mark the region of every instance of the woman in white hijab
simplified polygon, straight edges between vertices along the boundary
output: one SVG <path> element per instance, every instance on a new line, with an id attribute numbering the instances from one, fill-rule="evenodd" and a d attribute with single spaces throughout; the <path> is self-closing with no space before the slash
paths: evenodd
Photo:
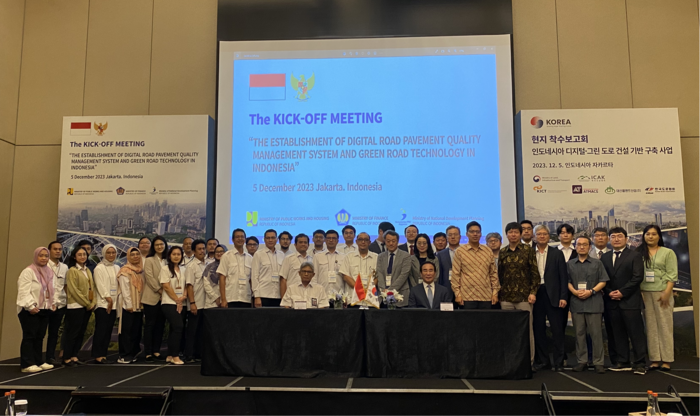
<path id="1" fill-rule="evenodd" d="M 114 362 L 106 360 L 107 354 L 116 318 L 117 278 L 120 268 L 114 263 L 117 256 L 117 250 L 115 246 L 111 244 L 107 244 L 102 249 L 102 262 L 96 266 L 94 273 L 94 277 L 96 292 L 95 327 L 93 338 L 92 352 L 92 356 L 98 364 L 110 364 Z"/>

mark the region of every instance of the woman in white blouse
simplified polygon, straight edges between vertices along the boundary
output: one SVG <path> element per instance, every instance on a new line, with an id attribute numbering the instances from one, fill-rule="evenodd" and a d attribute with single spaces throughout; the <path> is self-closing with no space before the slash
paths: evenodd
<path id="1" fill-rule="evenodd" d="M 92 356 L 98 364 L 114 364 L 106 358 L 116 318 L 116 310 L 115 305 L 117 293 L 117 276 L 119 272 L 119 267 L 114 264 L 117 256 L 117 250 L 115 246 L 111 244 L 106 244 L 102 249 L 102 259 L 101 263 L 97 265 L 94 271 L 95 291 L 96 296 L 95 323 L 92 350 Z"/>
<path id="2" fill-rule="evenodd" d="M 119 358 L 117 362 L 121 364 L 129 364 L 136 361 L 136 357 L 140 351 L 141 332 L 143 316 L 141 298 L 144 288 L 143 271 L 140 251 L 136 248 L 132 248 L 127 251 L 127 264 L 121 268 L 118 275 L 119 289 L 117 308 L 120 320 L 119 333 Z"/>
<path id="3" fill-rule="evenodd" d="M 42 356 L 43 339 L 47 331 L 49 313 L 55 310 L 55 304 L 53 280 L 53 273 L 47 265 L 49 260 L 49 250 L 43 246 L 34 250 L 33 263 L 22 271 L 18 279 L 17 310 L 22 330 L 22 340 L 20 350 L 20 359 L 21 371 L 27 373 L 33 373 L 44 370 L 52 369 L 53 365 L 44 362 Z"/>
<path id="4" fill-rule="evenodd" d="M 182 262 L 183 252 L 181 248 L 176 246 L 171 248 L 167 257 L 167 265 L 162 268 L 160 274 L 160 281 L 163 289 L 162 302 L 161 306 L 164 315 L 170 325 L 168 340 L 168 355 L 165 362 L 181 365 L 185 363 L 179 357 L 184 323 L 184 319 L 187 310 L 185 289 L 186 283 L 179 266 Z"/>

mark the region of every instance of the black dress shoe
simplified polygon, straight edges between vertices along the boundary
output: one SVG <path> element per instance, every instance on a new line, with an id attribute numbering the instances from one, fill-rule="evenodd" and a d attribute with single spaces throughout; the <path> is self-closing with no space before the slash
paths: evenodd
<path id="1" fill-rule="evenodd" d="M 77 365 L 86 365 L 86 362 L 79 360 L 76 361 L 72 361 Z"/>
<path id="2" fill-rule="evenodd" d="M 71 360 L 72 361 L 64 362 L 63 361 L 63 366 L 68 367 L 74 367 L 78 365 L 75 362 Z"/>
<path id="3" fill-rule="evenodd" d="M 559 365 L 560 366 L 555 366 L 551 369 L 555 372 L 563 372 L 563 367 Z"/>
<path id="4" fill-rule="evenodd" d="M 595 372 L 598 374 L 605 374 L 606 370 L 605 370 L 604 366 L 600 365 L 595 365 Z"/>
<path id="5" fill-rule="evenodd" d="M 165 361 L 166 359 L 166 358 L 163 354 L 157 355 L 153 354 L 155 355 L 152 356 L 154 360 L 159 361 Z"/>
<path id="6" fill-rule="evenodd" d="M 587 368 L 587 363 L 581 363 L 575 366 L 574 366 L 572 370 L 575 372 L 582 372 L 586 370 Z"/>
<path id="7" fill-rule="evenodd" d="M 149 363 L 153 363 L 155 361 L 153 356 L 151 355 L 149 355 L 145 357 L 145 362 Z"/>
<path id="8" fill-rule="evenodd" d="M 548 364 L 535 364 L 534 366 L 534 370 L 537 371 L 543 370 L 544 369 L 548 369 L 552 367 Z"/>

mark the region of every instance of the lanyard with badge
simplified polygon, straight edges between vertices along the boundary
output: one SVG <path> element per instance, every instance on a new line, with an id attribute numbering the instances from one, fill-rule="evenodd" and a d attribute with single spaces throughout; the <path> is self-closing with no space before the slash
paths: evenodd
<path id="1" fill-rule="evenodd" d="M 649 283 L 653 283 L 655 280 L 655 258 L 658 251 L 652 257 L 653 261 L 653 264 L 651 270 L 645 270 L 645 282 Z"/>
<path id="2" fill-rule="evenodd" d="M 178 298 L 183 296 L 183 288 L 180 281 L 180 276 L 176 273 L 174 273 L 174 277 L 173 277 L 177 282 L 175 289 L 175 293 Z"/>
<path id="3" fill-rule="evenodd" d="M 116 298 L 117 294 L 117 283 L 116 285 L 117 280 L 116 275 L 116 271 L 113 276 L 108 271 L 107 273 L 109 277 L 110 291 L 110 297 L 112 298 Z M 117 266 L 112 266 L 108 268 L 111 268 L 114 272 L 114 267 L 116 267 Z"/>
<path id="4" fill-rule="evenodd" d="M 276 252 L 271 253 L 273 254 L 272 259 L 270 256 L 270 252 L 268 251 L 267 255 L 270 261 L 271 273 L 271 279 L 273 283 L 279 283 L 279 265 L 277 262 L 277 257 Z M 275 264 L 277 264 L 277 267 L 274 267 Z M 275 271 L 275 268 L 277 268 L 277 271 Z"/>
<path id="5" fill-rule="evenodd" d="M 333 284 L 337 282 L 337 275 L 338 277 L 339 264 L 337 260 L 337 258 L 334 262 L 334 266 L 331 270 L 331 268 L 329 265 L 328 274 L 329 283 L 333 283 Z M 336 253 L 335 255 L 334 253 L 334 257 L 337 257 Z"/>

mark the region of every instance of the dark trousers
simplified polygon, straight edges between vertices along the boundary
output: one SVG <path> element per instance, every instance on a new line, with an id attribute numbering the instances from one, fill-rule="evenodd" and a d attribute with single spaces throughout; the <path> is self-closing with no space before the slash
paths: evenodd
<path id="1" fill-rule="evenodd" d="M 561 326 L 564 334 L 565 334 L 567 326 L 568 326 L 568 322 L 570 307 L 570 298 L 566 298 L 567 303 L 566 307 L 562 309 L 562 319 Z M 566 350 L 564 350 L 564 353 L 563 358 L 565 361 L 569 359 L 568 358 Z"/>
<path id="2" fill-rule="evenodd" d="M 186 313 L 185 308 L 179 314 L 177 311 L 177 306 L 170 304 L 161 305 L 161 307 L 164 315 L 170 326 L 168 340 L 168 356 L 173 357 L 178 357 L 180 352 L 182 335 L 183 333 L 183 317 Z"/>
<path id="3" fill-rule="evenodd" d="M 492 309 L 492 306 L 491 301 L 464 301 L 462 307 L 461 305 L 461 309 L 469 310 L 478 309 Z"/>
<path id="4" fill-rule="evenodd" d="M 611 309 L 607 301 L 606 300 L 603 314 L 604 324 L 606 332 L 608 344 L 608 351 L 612 366 L 616 364 L 618 360 L 615 337 L 615 333 L 612 322 L 612 318 L 610 313 Z"/>
<path id="5" fill-rule="evenodd" d="M 143 339 L 145 355 L 149 356 L 160 352 L 163 337 L 165 322 L 165 318 L 163 314 L 160 301 L 155 305 L 143 305 L 144 310 L 145 320 L 143 335 Z"/>
<path id="6" fill-rule="evenodd" d="M 77 358 L 78 353 L 81 349 L 85 332 L 92 312 L 88 311 L 84 308 L 80 308 L 76 309 L 67 309 L 65 316 L 64 330 L 63 332 L 64 360 L 75 357 Z"/>
<path id="7" fill-rule="evenodd" d="M 51 310 L 40 310 L 37 314 L 32 314 L 23 309 L 18 315 L 22 330 L 22 339 L 20 349 L 20 360 L 21 368 L 25 368 L 34 365 L 39 365 L 43 364 L 42 355 L 43 340 L 48 324 L 48 317 Z"/>
<path id="8" fill-rule="evenodd" d="M 59 331 L 67 309 L 65 306 L 61 308 L 49 313 L 48 322 L 48 334 L 46 354 L 46 358 L 45 362 L 50 363 L 51 359 L 55 359 L 55 353 L 58 343 Z"/>
<path id="9" fill-rule="evenodd" d="M 616 350 L 618 363 L 623 364 L 631 363 L 629 344 L 631 340 L 633 354 L 635 359 L 632 363 L 636 365 L 645 365 L 647 356 L 647 343 L 641 309 L 623 309 L 619 308 L 610 308 L 613 329 L 615 333 Z"/>
<path id="10" fill-rule="evenodd" d="M 265 298 L 261 298 L 261 302 L 263 307 L 280 307 L 281 299 Z"/>
<path id="11" fill-rule="evenodd" d="M 198 322 L 202 314 L 203 309 L 199 309 L 196 315 L 189 312 L 187 312 L 187 323 L 186 338 L 185 357 L 189 358 L 200 357 L 201 345 L 201 328 Z"/>
<path id="12" fill-rule="evenodd" d="M 227 305 L 228 308 L 251 308 L 251 303 L 241 302 L 228 302 Z"/>
<path id="13" fill-rule="evenodd" d="M 548 319 L 550 323 L 550 329 L 552 333 L 552 343 L 554 348 L 553 361 L 552 365 L 557 366 L 563 365 L 564 355 L 564 337 L 563 326 L 561 322 L 563 319 L 563 309 L 561 308 L 552 306 L 544 285 L 540 285 L 536 295 L 536 301 L 533 308 L 533 332 L 535 340 L 536 356 L 535 361 L 546 366 L 550 365 L 548 342 L 546 331 L 546 320 Z"/>
<path id="14" fill-rule="evenodd" d="M 93 337 L 92 354 L 93 358 L 105 357 L 107 356 L 116 317 L 116 310 L 112 310 L 108 315 L 106 308 L 97 308 L 95 311 L 95 324 Z"/>
<path id="15" fill-rule="evenodd" d="M 131 360 L 139 354 L 140 350 L 141 332 L 142 328 L 143 314 L 142 312 L 129 312 L 123 309 L 121 319 L 121 331 L 119 335 L 119 354 L 120 358 Z"/>

